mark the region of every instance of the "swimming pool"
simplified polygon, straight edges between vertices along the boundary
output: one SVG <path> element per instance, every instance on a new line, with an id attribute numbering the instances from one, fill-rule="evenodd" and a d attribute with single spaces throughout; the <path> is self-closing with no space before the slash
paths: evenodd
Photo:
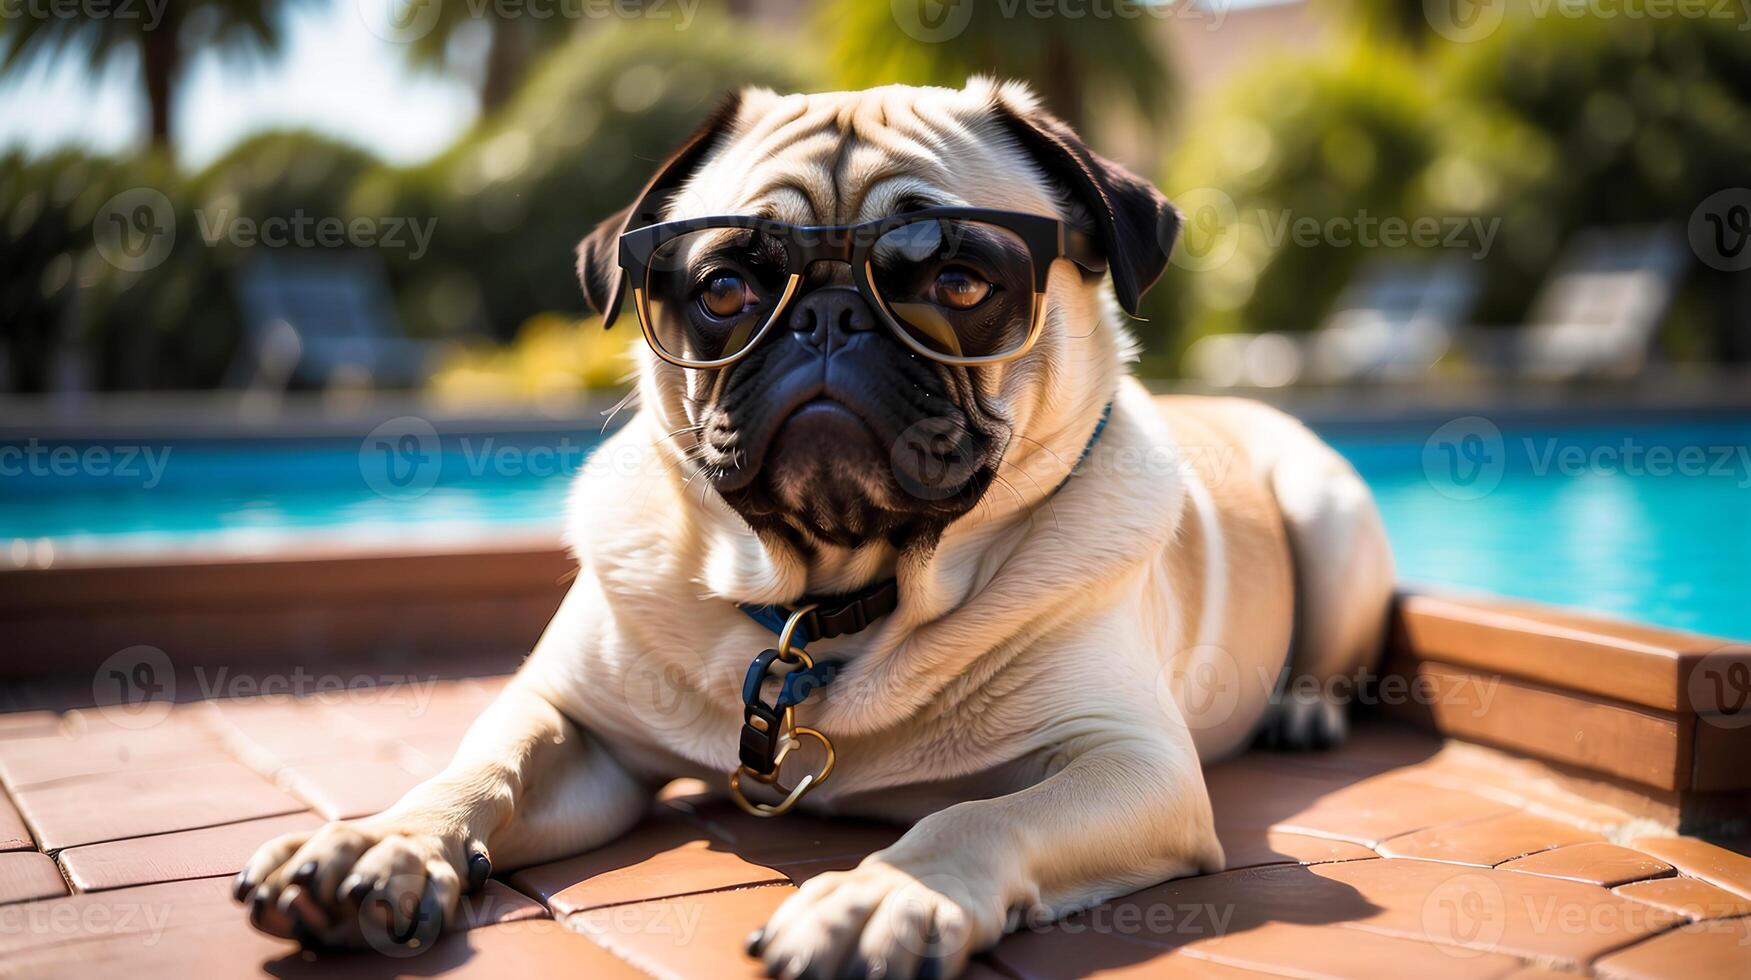
<path id="1" fill-rule="evenodd" d="M 1572 422 L 1471 417 L 1420 422 L 1316 425 L 1368 479 L 1383 510 L 1403 581 L 1565 604 L 1659 624 L 1734 637 L 1751 634 L 1751 415 L 1725 417 Z M 101 556 L 210 552 L 250 554 L 312 539 L 390 546 L 553 532 L 561 522 L 566 487 L 601 437 L 585 431 L 440 434 L 418 419 L 400 419 L 358 439 L 185 440 L 161 443 L 0 442 L 0 563 L 26 564 Z"/>

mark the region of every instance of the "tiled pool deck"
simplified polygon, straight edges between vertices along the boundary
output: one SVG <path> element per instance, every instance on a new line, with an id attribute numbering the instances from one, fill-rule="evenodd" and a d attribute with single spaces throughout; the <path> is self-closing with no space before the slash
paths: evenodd
<path id="1" fill-rule="evenodd" d="M 420 949 L 318 956 L 253 931 L 229 896 L 230 878 L 259 841 L 288 830 L 375 811 L 439 765 L 503 676 L 448 679 L 426 693 L 195 701 L 166 708 L 154 724 L 94 708 L 0 714 L 0 975 L 165 977 L 302 976 L 736 976 L 757 972 L 741 942 L 804 879 L 849 866 L 899 833 L 887 826 L 799 817 L 760 822 L 684 783 L 671 786 L 645 825 L 619 843 L 557 863 L 503 873 L 470 900 L 458 931 Z M 1662 831 L 1649 818 L 1572 793 L 1556 780 L 1530 777 L 1498 753 L 1382 719 L 1371 719 L 1338 751 L 1309 754 L 1252 753 L 1208 771 L 1229 870 L 1154 887 L 1054 926 L 1019 932 L 975 960 L 972 975 L 990 977 L 1152 976 L 1356 976 L 1495 977 L 1580 973 L 1632 977 L 1751 976 L 1751 860 L 1742 841 L 1724 847 Z"/>

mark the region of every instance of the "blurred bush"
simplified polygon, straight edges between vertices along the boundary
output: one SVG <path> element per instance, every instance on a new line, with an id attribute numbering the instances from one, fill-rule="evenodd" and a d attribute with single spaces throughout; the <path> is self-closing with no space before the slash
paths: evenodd
<path id="1" fill-rule="evenodd" d="M 784 88 L 800 84 L 790 56 L 727 23 L 702 20 L 683 33 L 659 22 L 629 21 L 596 28 L 542 60 L 504 114 L 489 119 L 432 162 L 406 171 L 377 173 L 362 182 L 355 204 L 369 213 L 432 217 L 438 223 L 429 255 L 414 261 L 391 255 L 402 317 L 415 335 L 442 337 L 484 334 L 508 340 L 530 314 L 582 309 L 575 271 L 574 246 L 596 223 L 630 202 L 657 166 L 725 94 L 749 83 Z"/>
<path id="2" fill-rule="evenodd" d="M 1751 32 L 1741 31 L 1737 20 L 1714 18 L 1672 20 L 1655 29 L 1631 19 L 1511 19 L 1485 43 L 1457 46 L 1440 65 L 1446 98 L 1487 108 L 1496 132 L 1515 136 L 1499 152 L 1501 236 L 1487 264 L 1488 280 L 1479 317 L 1491 323 L 1516 323 L 1569 237 L 1584 226 L 1670 223 L 1682 232 L 1696 206 L 1716 191 L 1745 185 L 1751 173 Z M 1724 276 L 1692 262 L 1686 297 L 1669 332 L 1699 338 L 1718 332 L 1708 314 L 1731 312 Z M 1695 355 L 1720 354 L 1704 340 Z"/>
<path id="3" fill-rule="evenodd" d="M 1187 212 L 1187 224 L 1172 272 L 1151 300 L 1148 368 L 1172 373 L 1185 346 L 1204 334 L 1316 328 L 1362 262 L 1387 253 L 1412 262 L 1462 255 L 1476 260 L 1484 291 L 1473 318 L 1485 325 L 1519 324 L 1570 236 L 1587 226 L 1668 223 L 1682 231 L 1698 203 L 1718 190 L 1743 185 L 1751 167 L 1751 38 L 1731 19 L 1675 19 L 1653 30 L 1639 19 L 1511 16 L 1489 37 L 1471 44 L 1353 42 L 1338 56 L 1262 59 L 1203 108 L 1166 168 L 1162 186 Z M 1357 223 L 1362 217 L 1475 218 L 1498 229 L 1486 251 L 1357 246 L 1319 235 L 1308 245 L 1296 242 L 1295 227 L 1303 219 Z M 1693 272 L 1666 332 L 1671 345 L 1690 356 L 1731 355 L 1730 327 L 1709 320 L 1736 315 L 1728 279 L 1692 262 Z"/>
<path id="4" fill-rule="evenodd" d="M 568 396 L 580 390 L 611 388 L 629 383 L 635 371 L 632 346 L 643 341 L 636 327 L 621 323 L 619 329 L 603 330 L 598 317 L 577 318 L 550 313 L 529 318 L 510 345 L 481 341 L 455 345 L 433 377 L 429 389 L 451 405 L 471 402 L 502 403 Z"/>
<path id="5" fill-rule="evenodd" d="M 788 53 L 703 18 L 683 33 L 662 22 L 629 21 L 598 26 L 545 58 L 503 114 L 486 119 L 440 157 L 416 168 L 393 169 L 355 147 L 305 133 L 274 132 L 250 138 L 197 175 L 182 176 L 160 156 L 92 157 L 70 151 L 32 161 L 14 152 L 0 160 L 0 321 L 5 323 L 14 388 L 32 392 L 54 386 L 57 358 L 67 366 L 59 383 L 92 384 L 105 389 L 210 388 L 221 383 L 242 330 L 232 288 L 241 265 L 277 250 L 263 244 L 240 245 L 228 231 L 236 222 L 296 218 L 435 223 L 429 249 L 379 247 L 405 334 L 458 341 L 556 336 L 545 319 L 518 333 L 529 318 L 556 311 L 575 318 L 584 308 L 574 269 L 574 245 L 599 221 L 629 202 L 657 165 L 725 93 L 749 83 L 796 88 L 800 75 Z M 176 228 L 173 251 L 153 269 L 130 273 L 108 262 L 97 252 L 94 225 L 107 200 L 132 188 L 152 188 L 167 197 Z M 618 363 L 603 371 L 580 368 L 573 376 L 594 383 L 611 382 L 626 372 Z M 528 349 L 554 353 L 552 343 L 530 343 Z M 521 363 L 515 350 L 498 363 Z"/>
<path id="6" fill-rule="evenodd" d="M 1306 328 L 1311 313 L 1328 307 L 1365 255 L 1364 249 L 1308 239 L 1306 228 L 1368 215 L 1379 217 L 1424 214 L 1431 208 L 1428 180 L 1443 151 L 1443 130 L 1454 122 L 1437 114 L 1429 80 L 1416 63 L 1393 49 L 1357 45 L 1337 54 L 1265 60 L 1212 99 L 1189 125 L 1160 185 L 1185 214 L 1185 223 L 1168 276 L 1151 297 L 1146 339 L 1154 368 L 1169 365 L 1190 341 L 1207 334 Z"/>
<path id="7" fill-rule="evenodd" d="M 363 151 L 308 133 L 275 133 L 248 140 L 192 178 L 181 175 L 158 153 L 131 158 L 92 157 L 70 150 L 32 161 L 13 153 L 0 161 L 0 205 L 6 215 L 0 246 L 0 315 L 8 327 L 14 387 L 28 391 L 66 385 L 119 389 L 212 387 L 221 380 L 239 336 L 238 315 L 231 296 L 231 274 L 249 256 L 229 240 L 232 222 L 304 214 L 346 216 L 350 188 L 376 161 Z M 133 220 L 140 203 L 153 210 L 145 220 L 160 234 L 173 234 L 170 250 L 149 268 L 133 270 L 106 257 L 97 245 L 104 221 Z"/>

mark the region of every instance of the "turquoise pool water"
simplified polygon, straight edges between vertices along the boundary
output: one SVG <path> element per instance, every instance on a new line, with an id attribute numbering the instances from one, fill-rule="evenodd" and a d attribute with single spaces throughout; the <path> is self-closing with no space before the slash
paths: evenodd
<path id="1" fill-rule="evenodd" d="M 1466 419 L 1426 424 L 1326 426 L 1321 431 L 1355 463 L 1378 495 L 1404 581 L 1560 603 L 1701 632 L 1751 639 L 1751 417 L 1559 425 Z M 420 422 L 383 427 L 366 440 L 188 441 L 154 445 L 0 443 L 0 563 L 26 564 L 47 557 L 210 551 L 251 553 L 309 539 L 409 545 L 550 531 L 561 522 L 565 491 L 599 437 L 583 432 L 438 436 Z"/>

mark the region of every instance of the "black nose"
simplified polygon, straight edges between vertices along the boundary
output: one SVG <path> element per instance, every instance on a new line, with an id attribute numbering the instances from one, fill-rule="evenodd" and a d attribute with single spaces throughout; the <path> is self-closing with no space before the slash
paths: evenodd
<path id="1" fill-rule="evenodd" d="M 874 315 L 860 293 L 853 286 L 836 285 L 816 288 L 797 300 L 789 314 L 789 328 L 806 344 L 825 353 L 831 353 L 844 345 L 853 333 L 871 329 L 875 323 Z"/>

